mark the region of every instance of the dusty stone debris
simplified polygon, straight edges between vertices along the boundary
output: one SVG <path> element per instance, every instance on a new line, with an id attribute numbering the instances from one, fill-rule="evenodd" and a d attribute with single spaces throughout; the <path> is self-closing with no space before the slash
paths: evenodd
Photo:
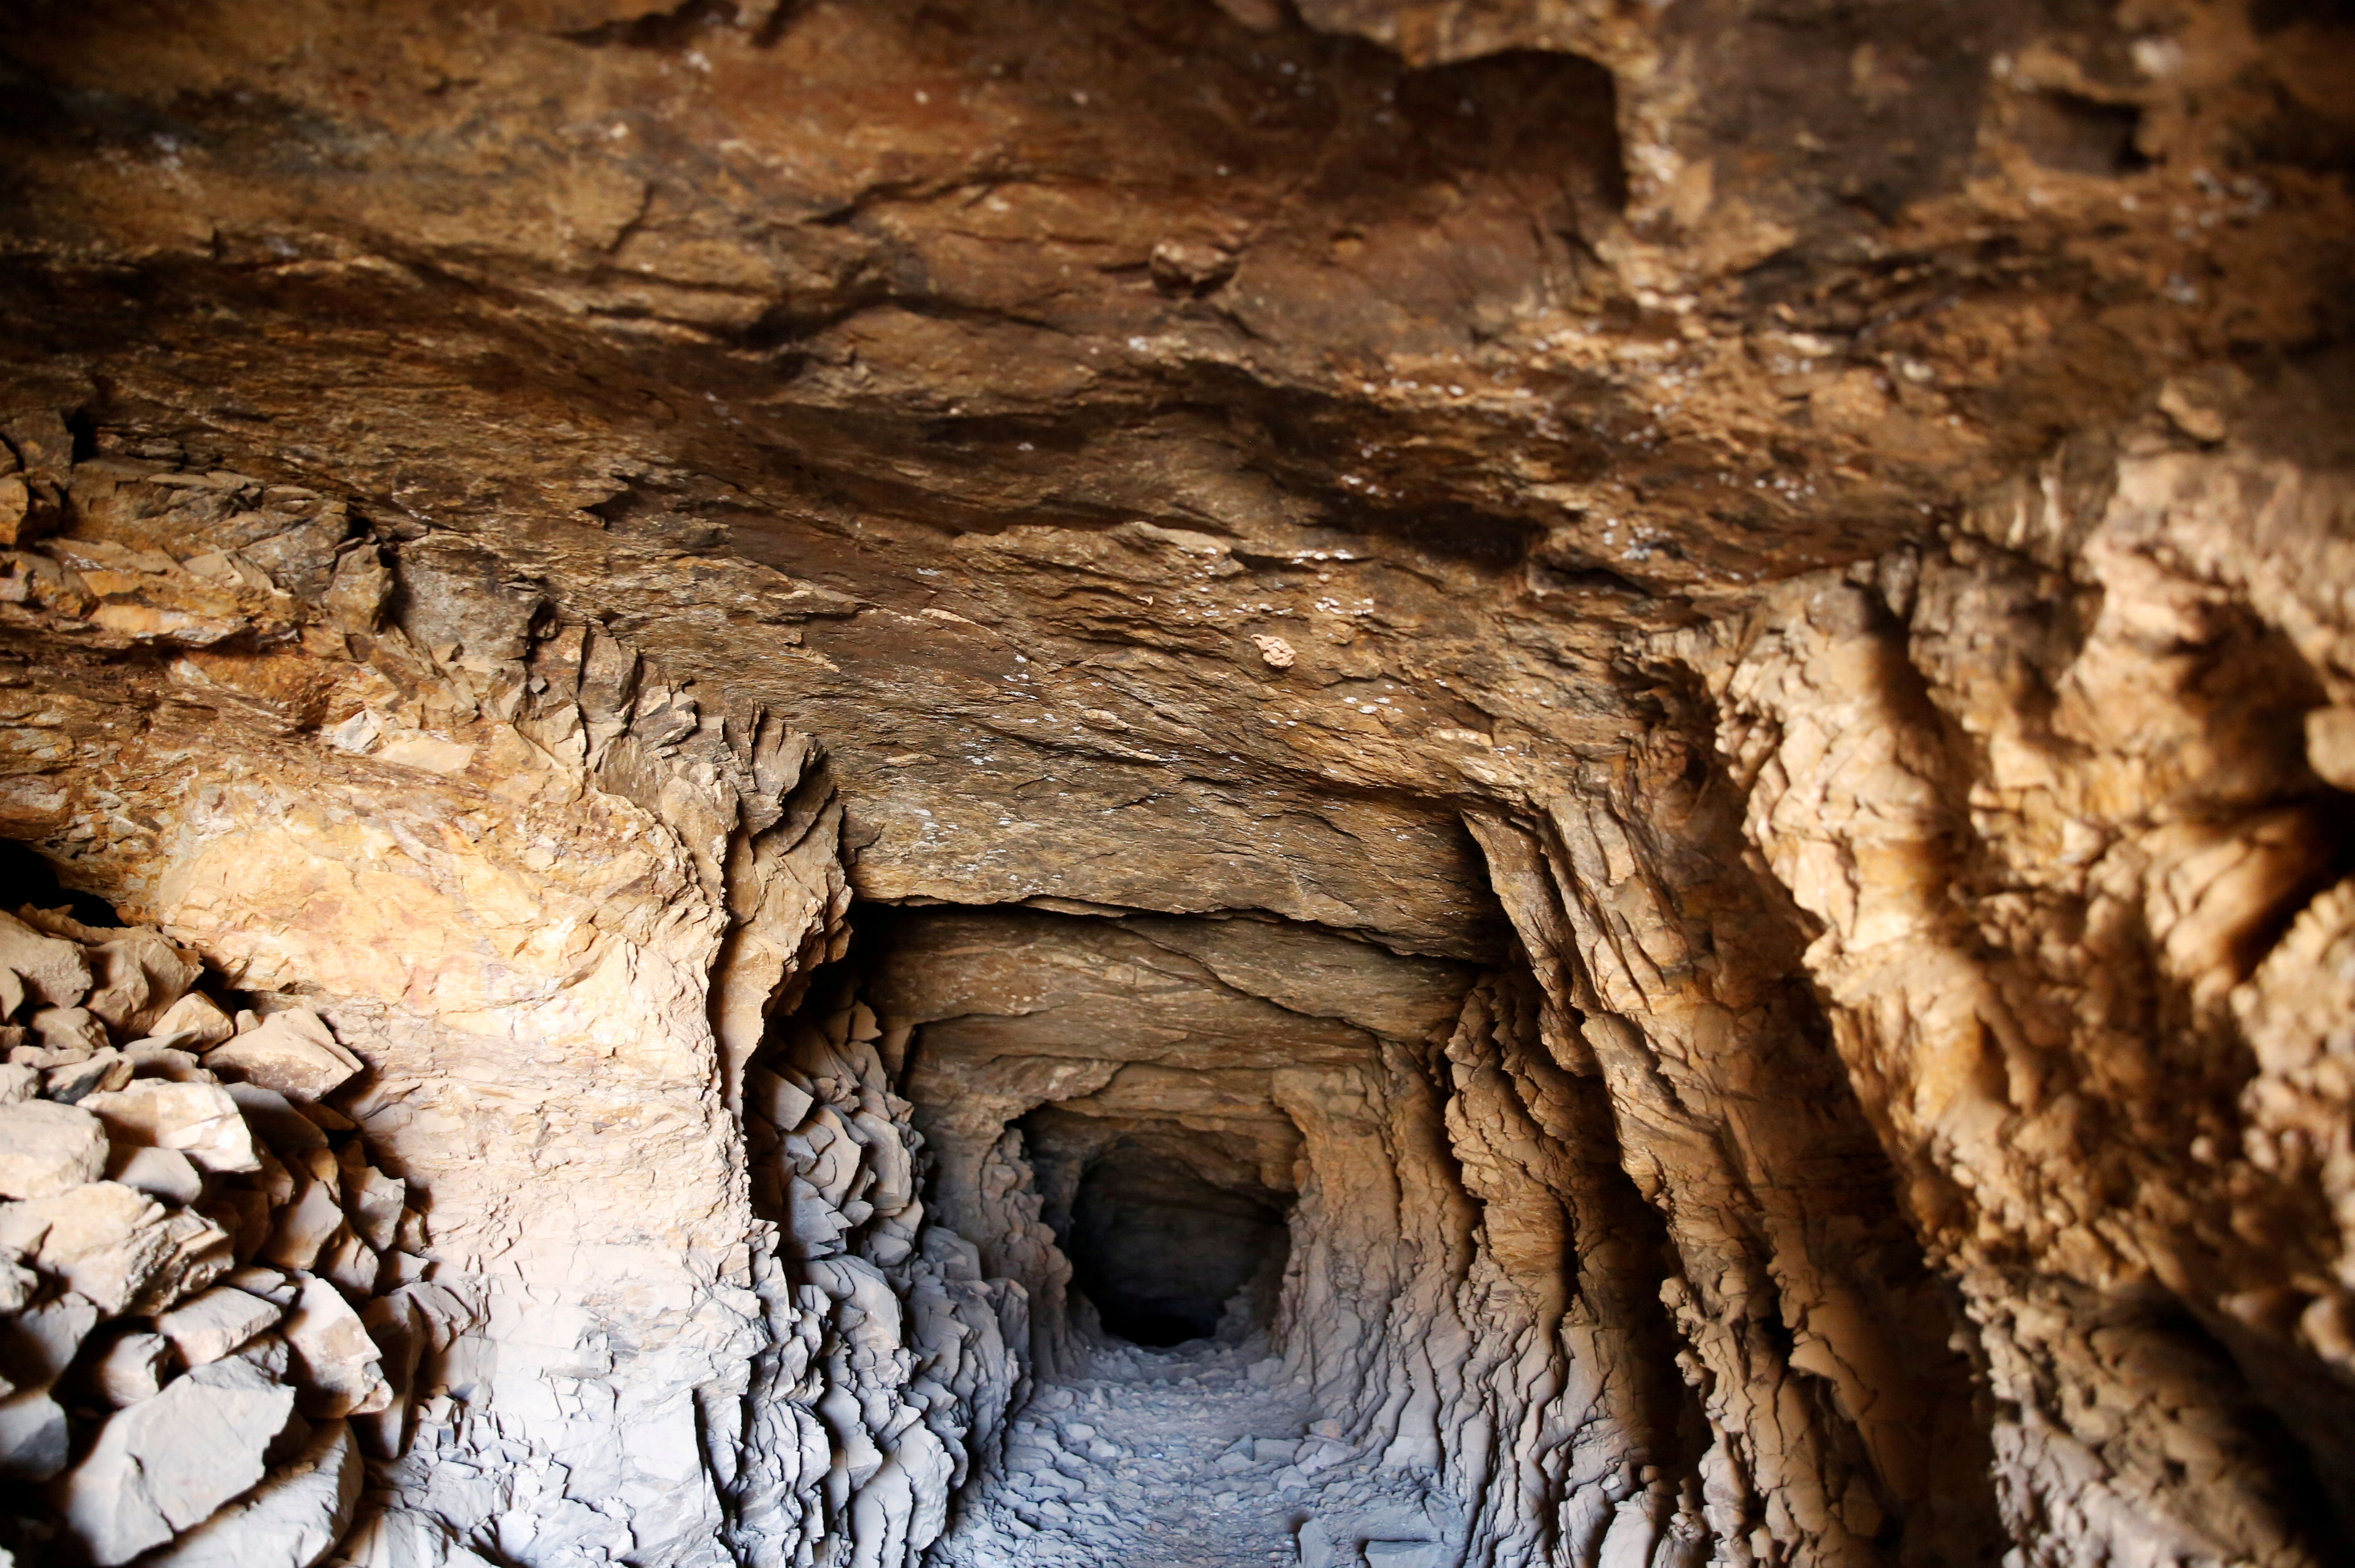
<path id="1" fill-rule="evenodd" d="M 2355 37 L 2342 6 L 2275 0 L 1881 6 L 1563 0 L 522 0 L 175 7 L 23 0 L 0 46 L 0 1563 L 275 1568 L 994 1568 L 1002 1564 L 1461 1568 L 2322 1568 L 2355 1558 L 2355 365 L 2348 345 Z"/>

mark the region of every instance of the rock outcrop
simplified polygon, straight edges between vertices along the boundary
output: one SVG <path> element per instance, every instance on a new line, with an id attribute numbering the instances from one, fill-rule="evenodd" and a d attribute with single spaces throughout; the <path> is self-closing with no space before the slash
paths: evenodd
<path id="1" fill-rule="evenodd" d="M 1882 7 L 1427 0 L 706 0 L 144 8 L 95 0 L 0 28 L 0 1551 L 24 1563 L 875 1568 L 1152 1560 L 1515 1568 L 2334 1563 L 2355 1552 L 2355 460 L 2346 346 L 2355 33 L 2332 7 L 2266 3 Z"/>

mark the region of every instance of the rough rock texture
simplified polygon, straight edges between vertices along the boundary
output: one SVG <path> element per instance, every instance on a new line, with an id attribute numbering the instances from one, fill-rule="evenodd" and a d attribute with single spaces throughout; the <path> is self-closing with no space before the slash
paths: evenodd
<path id="1" fill-rule="evenodd" d="M 2190 453 L 2147 441 L 2060 453 L 2043 478 L 1985 496 L 1946 539 L 1834 582 L 1795 583 L 1742 622 L 1675 647 L 1722 697 L 1721 744 L 1750 787 L 1745 832 L 1817 928 L 1806 961 L 1833 1006 L 1835 1038 L 1939 1265 L 1957 1278 L 1984 1345 L 2006 1511 L 2042 1536 L 2037 1558 L 2296 1560 L 2355 1516 L 2349 1390 L 2350 1079 L 2345 1064 L 2350 821 L 2328 744 L 2350 688 L 2348 480 L 2254 452 Z"/>
<path id="2" fill-rule="evenodd" d="M 36 1095 L 7 1107 L 0 1136 L 16 1167 L 42 1177 L 13 1183 L 0 1211 L 0 1261 L 9 1283 L 0 1319 L 0 1372 L 8 1382 L 0 1468 L 17 1489 L 0 1520 L 0 1542 L 35 1562 L 280 1562 L 304 1568 L 326 1556 L 352 1520 L 364 1473 L 346 1415 L 378 1414 L 388 1454 L 397 1453 L 412 1380 L 393 1381 L 352 1303 L 449 1327 L 467 1317 L 464 1301 L 426 1279 L 421 1218 L 346 1118 L 306 1095 L 297 1103 L 247 1075 L 234 1045 L 269 1029 L 244 1009 L 247 1028 L 197 1055 L 160 1041 L 199 1044 L 186 1032 L 61 1051 L 2 1021 L 12 1072 Z M 120 1037 L 198 997 L 203 966 L 153 930 L 87 926 L 68 912 L 27 906 L 9 921 L 16 956 L 45 959 L 50 1003 L 113 1019 Z M 292 1006 L 270 1016 L 332 1042 L 317 1017 Z M 25 975 L 12 967 L 21 1006 L 35 1006 Z M 369 1224 L 368 1196 L 389 1208 L 388 1224 Z"/>
<path id="3" fill-rule="evenodd" d="M 1153 1551 L 1392 1564 L 2318 1564 L 2355 1553 L 2354 493 L 2347 323 L 2355 34 L 2338 7 L 2261 0 L 1891 5 L 1559 0 L 688 0 L 27 5 L 0 31 L 0 836 L 29 847 L 0 938 L 4 1510 L 29 1545 L 88 1512 L 47 1479 L 203 1401 L 249 1437 L 85 1538 L 93 1559 L 451 1564 L 963 1564 Z M 1153 1315 L 1201 1328 L 1209 1344 L 1146 1351 Z M 1234 1477 L 1207 1512 L 1147 1494 Z M 1082 1397 L 1127 1435 L 1075 1434 Z"/>

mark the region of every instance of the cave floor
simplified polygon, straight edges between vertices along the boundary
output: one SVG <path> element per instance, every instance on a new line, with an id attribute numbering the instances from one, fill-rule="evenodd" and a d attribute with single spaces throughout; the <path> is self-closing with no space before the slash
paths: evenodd
<path id="1" fill-rule="evenodd" d="M 1347 1497 L 1354 1516 L 1382 1485 L 1347 1446 L 1311 1430 L 1319 1418 L 1306 1387 L 1288 1382 L 1260 1342 L 1238 1347 L 1199 1341 L 1162 1351 L 1119 1345 L 1098 1352 L 1085 1376 L 1042 1387 L 1015 1423 L 1007 1443 L 1006 1479 L 970 1505 L 929 1560 L 939 1568 L 1070 1564 L 1077 1568 L 1263 1568 L 1326 1556 L 1314 1520 Z"/>

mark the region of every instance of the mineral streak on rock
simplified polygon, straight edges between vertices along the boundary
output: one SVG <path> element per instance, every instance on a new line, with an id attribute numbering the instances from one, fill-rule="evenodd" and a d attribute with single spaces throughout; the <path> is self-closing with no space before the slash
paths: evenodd
<path id="1" fill-rule="evenodd" d="M 2305 0 L 1882 6 L 1566 0 L 392 0 L 368 5 L 24 0 L 0 38 L 0 1563 L 879 1568 L 1134 1563 L 1605 1568 L 2335 1564 L 2355 1557 L 2355 366 L 2348 346 L 2355 26 Z"/>

